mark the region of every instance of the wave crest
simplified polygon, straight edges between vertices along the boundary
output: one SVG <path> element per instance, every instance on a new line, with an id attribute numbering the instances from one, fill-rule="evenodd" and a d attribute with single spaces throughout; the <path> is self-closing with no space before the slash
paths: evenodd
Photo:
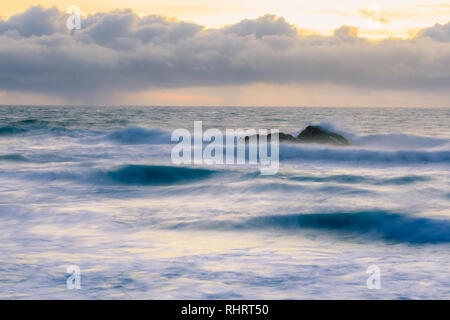
<path id="1" fill-rule="evenodd" d="M 414 149 L 421 148 L 421 149 L 441 147 L 449 143 L 447 139 L 427 137 L 417 136 L 405 134 L 378 134 L 376 135 L 358 136 L 354 136 L 350 138 L 351 144 L 356 146 L 371 147 L 387 149 Z"/>
<path id="2" fill-rule="evenodd" d="M 7 154 L 5 155 L 0 155 L 0 161 L 20 162 L 27 162 L 30 160 L 24 156 L 23 156 L 19 154 Z"/>
<path id="3" fill-rule="evenodd" d="M 424 243 L 450 242 L 450 222 L 445 220 L 441 220 L 417 217 L 411 217 L 399 214 L 394 214 L 383 211 L 370 211 L 368 212 L 344 213 L 307 214 L 291 215 L 279 215 L 253 218 L 247 221 L 246 226 L 253 228 L 257 228 L 276 227 L 288 229 L 295 229 L 299 228 L 325 230 L 342 233 L 348 233 L 372 235 L 386 240 L 406 242 L 419 244 Z"/>
<path id="4" fill-rule="evenodd" d="M 351 236 L 362 236 L 381 239 L 390 242 L 401 242 L 413 244 L 422 244 L 445 243 L 450 242 L 450 221 L 420 217 L 408 216 L 401 214 L 392 213 L 385 211 L 362 211 L 358 212 L 340 212 L 262 216 L 247 219 L 241 222 L 229 221 L 215 221 L 203 223 L 176 224 L 174 228 L 196 227 L 212 229 L 219 229 L 236 231 L 247 230 L 259 230 L 280 229 L 286 231 L 309 230 L 333 233 L 338 235 Z"/>
<path id="5" fill-rule="evenodd" d="M 18 127 L 12 126 L 2 126 L 4 127 L 0 127 L 0 136 L 7 136 L 19 134 L 26 132 L 26 130 Z"/>
<path id="6" fill-rule="evenodd" d="M 435 162 L 450 162 L 450 151 L 448 150 L 429 151 L 415 150 L 393 151 L 386 151 L 359 149 L 348 147 L 344 148 L 325 148 L 321 147 L 317 148 L 292 145 L 280 145 L 280 160 L 320 160 L 330 162 L 338 161 L 365 162 L 379 162 L 395 164 L 396 163 L 412 163 Z"/>
<path id="7" fill-rule="evenodd" d="M 192 182 L 208 178 L 217 171 L 198 168 L 167 166 L 145 165 L 126 165 L 117 169 L 106 171 L 101 171 L 99 174 L 100 178 L 110 180 L 117 183 L 131 185 L 169 185 L 181 183 Z"/>

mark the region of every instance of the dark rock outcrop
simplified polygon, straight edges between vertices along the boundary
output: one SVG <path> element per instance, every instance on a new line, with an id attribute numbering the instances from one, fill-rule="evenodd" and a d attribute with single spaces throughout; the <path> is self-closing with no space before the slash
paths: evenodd
<path id="1" fill-rule="evenodd" d="M 346 146 L 351 145 L 346 138 L 336 133 L 327 131 L 319 126 L 308 126 L 296 137 L 290 134 L 286 134 L 281 132 L 279 134 L 279 141 L 286 143 L 310 143 L 329 144 L 341 146 Z M 267 141 L 270 142 L 271 133 L 267 137 Z M 248 142 L 250 137 L 245 137 L 246 144 Z M 257 135 L 257 139 L 259 140 L 259 135 Z"/>
<path id="2" fill-rule="evenodd" d="M 289 134 L 287 134 L 280 132 L 279 135 L 279 141 L 282 142 L 298 143 L 299 142 L 296 137 L 293 136 Z M 271 134 L 268 135 L 268 140 L 270 141 Z"/>
<path id="3" fill-rule="evenodd" d="M 335 145 L 350 145 L 347 139 L 340 135 L 332 132 L 329 132 L 318 126 L 308 126 L 297 136 L 297 140 L 299 140 L 299 142 L 312 143 L 332 144 Z"/>

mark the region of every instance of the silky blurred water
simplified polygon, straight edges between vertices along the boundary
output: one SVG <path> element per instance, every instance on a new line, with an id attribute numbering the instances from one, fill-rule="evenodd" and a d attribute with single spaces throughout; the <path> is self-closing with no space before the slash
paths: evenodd
<path id="1" fill-rule="evenodd" d="M 450 298 L 450 109 L 363 108 L 252 108 L 132 107 L 0 106 L 0 298 L 174 299 L 297 299 L 301 298 L 316 299 L 409 299 Z M 280 172 L 273 176 L 261 176 L 258 169 L 250 166 L 174 166 L 170 159 L 172 129 L 183 128 L 193 131 L 193 122 L 202 120 L 204 128 L 233 128 L 278 129 L 282 132 L 298 132 L 310 124 L 319 124 L 343 134 L 351 143 L 350 148 L 324 145 L 280 145 Z M 371 290 L 366 287 L 367 267 L 377 264 L 381 271 L 381 290 Z M 81 268 L 81 290 L 66 289 L 67 269 L 72 264 Z"/>

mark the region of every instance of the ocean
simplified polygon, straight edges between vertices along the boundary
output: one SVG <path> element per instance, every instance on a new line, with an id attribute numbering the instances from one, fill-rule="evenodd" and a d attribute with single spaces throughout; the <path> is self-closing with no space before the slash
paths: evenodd
<path id="1" fill-rule="evenodd" d="M 377 299 L 450 299 L 450 108 L 412 108 L 156 107 L 0 106 L 0 299 Z M 351 146 L 344 147 L 316 144 L 280 144 L 280 169 L 276 175 L 263 176 L 255 166 L 195 165 L 172 165 L 170 136 L 173 130 L 183 128 L 193 132 L 194 121 L 203 121 L 203 127 L 224 130 L 229 128 L 277 129 L 286 133 L 297 133 L 310 124 L 317 124 L 339 133 L 350 141 Z M 68 266 L 79 266 L 80 289 L 68 289 Z M 369 288 L 370 266 L 379 268 L 379 289 Z"/>

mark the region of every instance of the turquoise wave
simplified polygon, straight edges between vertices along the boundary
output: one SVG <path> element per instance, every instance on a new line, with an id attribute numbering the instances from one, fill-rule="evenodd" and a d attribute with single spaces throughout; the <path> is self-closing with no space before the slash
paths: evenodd
<path id="1" fill-rule="evenodd" d="M 239 231 L 254 230 L 279 230 L 295 232 L 297 230 L 309 230 L 342 236 L 361 236 L 372 239 L 377 238 L 392 243 L 408 243 L 413 245 L 446 243 L 450 242 L 450 221 L 421 217 L 409 216 L 402 214 L 376 210 L 374 211 L 343 212 L 278 215 L 261 216 L 250 218 L 240 222 L 232 221 L 224 221 L 218 222 L 212 221 L 203 223 L 177 224 L 172 228 L 202 228 Z"/>
<path id="2" fill-rule="evenodd" d="M 170 185 L 189 182 L 210 178 L 216 171 L 205 169 L 184 167 L 168 166 L 146 165 L 126 165 L 116 169 L 107 171 L 102 171 L 98 173 L 99 177 L 117 183 L 129 185 Z"/>

